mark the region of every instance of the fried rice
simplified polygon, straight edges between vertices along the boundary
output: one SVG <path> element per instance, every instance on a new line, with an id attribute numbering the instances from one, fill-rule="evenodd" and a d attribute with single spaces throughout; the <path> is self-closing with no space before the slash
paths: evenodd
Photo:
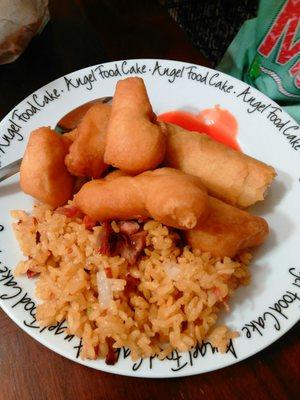
<path id="1" fill-rule="evenodd" d="M 114 363 L 108 357 L 114 349 L 125 347 L 130 348 L 132 360 L 156 355 L 160 358 L 164 358 L 174 350 L 187 351 L 203 340 L 208 340 L 222 352 L 226 351 L 227 341 L 239 335 L 223 325 L 216 325 L 219 311 L 223 309 L 229 310 L 228 302 L 237 287 L 249 283 L 249 263 L 252 255 L 245 251 L 233 260 L 227 257 L 221 259 L 183 245 L 176 231 L 152 219 L 140 224 L 140 230 L 145 234 L 145 245 L 140 256 L 134 263 L 119 255 L 107 255 L 103 250 L 103 232 L 106 227 L 102 224 L 88 224 L 84 216 L 79 213 L 66 213 L 55 210 L 44 204 L 35 204 L 32 214 L 21 211 L 12 211 L 12 217 L 18 220 L 13 226 L 17 240 L 26 259 L 19 262 L 15 270 L 15 275 L 25 274 L 29 277 L 36 276 L 36 296 L 42 301 L 37 307 L 36 317 L 41 326 L 47 326 L 66 319 L 68 332 L 82 338 L 81 357 L 93 359 L 106 357 L 107 363 Z M 120 228 L 119 222 L 113 221 L 110 226 L 115 235 L 119 235 Z M 72 211 L 72 202 L 68 207 Z"/>

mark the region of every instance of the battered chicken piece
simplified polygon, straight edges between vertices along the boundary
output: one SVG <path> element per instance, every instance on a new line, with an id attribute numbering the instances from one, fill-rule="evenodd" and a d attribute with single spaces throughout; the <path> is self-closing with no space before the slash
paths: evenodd
<path id="1" fill-rule="evenodd" d="M 104 159 L 106 163 L 118 168 L 132 175 L 135 175 L 147 170 L 156 168 L 162 161 L 164 157 L 166 146 L 165 128 L 157 123 L 156 116 L 153 112 L 151 105 L 149 101 L 143 79 L 134 77 L 125 79 L 118 82 L 113 100 L 111 117 L 108 126 Z"/>
<path id="2" fill-rule="evenodd" d="M 163 168 L 153 171 L 148 171 L 139 175 L 134 177 L 126 176 L 121 176 L 110 179 L 93 180 L 85 184 L 75 196 L 75 203 L 79 209 L 93 219 L 99 221 L 114 220 L 127 220 L 151 217 L 162 223 L 176 228 L 185 229 L 190 229 L 196 226 L 197 222 L 206 217 L 208 209 L 208 197 L 206 191 L 198 178 L 167 168 Z"/>
<path id="3" fill-rule="evenodd" d="M 74 141 L 76 137 L 77 133 L 77 128 L 74 129 L 70 131 L 65 133 L 61 136 L 67 150 L 68 153 L 71 145 Z"/>
<path id="4" fill-rule="evenodd" d="M 61 136 L 48 127 L 41 127 L 31 133 L 21 165 L 20 170 L 20 185 L 23 191 L 41 201 L 55 207 L 65 204 L 72 197 L 73 183 L 73 178 L 68 171 L 64 163 L 64 159 L 66 155 L 66 148 Z"/>
<path id="5" fill-rule="evenodd" d="M 257 246 L 263 243 L 267 238 L 269 231 L 267 222 L 262 218 L 252 215 L 247 212 L 234 207 L 212 197 L 209 197 L 209 205 L 210 211 L 208 216 L 204 221 L 200 221 L 194 229 L 184 232 L 186 241 L 192 248 L 196 248 L 206 252 L 210 252 L 212 255 L 222 257 L 226 256 L 230 257 L 234 257 L 240 250 Z"/>
<path id="6" fill-rule="evenodd" d="M 104 178 L 106 181 L 110 181 L 123 176 L 129 176 L 129 175 L 125 173 L 125 172 L 118 169 L 116 170 L 114 170 L 106 175 Z"/>
<path id="7" fill-rule="evenodd" d="M 79 125 L 75 130 L 75 134 L 68 140 L 72 140 L 73 136 L 75 136 L 75 138 L 69 149 L 69 152 L 65 159 L 66 166 L 72 175 L 83 177 L 99 178 L 107 168 L 107 166 L 104 162 L 105 137 L 111 110 L 111 106 L 101 103 L 96 103 L 87 111 Z"/>

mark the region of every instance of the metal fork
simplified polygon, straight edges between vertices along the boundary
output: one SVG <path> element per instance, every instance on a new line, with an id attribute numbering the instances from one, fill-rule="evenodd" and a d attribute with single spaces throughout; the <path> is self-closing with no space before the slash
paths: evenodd
<path id="1" fill-rule="evenodd" d="M 54 129 L 57 133 L 63 134 L 72 130 L 77 127 L 77 126 L 83 117 L 90 107 L 97 103 L 110 103 L 113 97 L 103 97 L 85 103 L 66 114 L 58 121 Z M 23 158 L 21 158 L 1 168 L 0 169 L 0 182 L 19 172 L 21 163 Z"/>

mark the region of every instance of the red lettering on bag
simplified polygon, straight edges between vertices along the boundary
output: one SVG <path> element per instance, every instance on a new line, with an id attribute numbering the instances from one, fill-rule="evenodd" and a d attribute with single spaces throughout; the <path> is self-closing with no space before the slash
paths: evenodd
<path id="1" fill-rule="evenodd" d="M 277 63 L 281 64 L 285 64 L 288 62 L 300 53 L 300 39 L 294 42 L 300 22 L 300 0 L 288 0 L 259 47 L 258 52 L 263 56 L 268 57 L 276 46 L 282 36 L 283 36 L 282 43 L 278 52 Z M 289 74 L 295 77 L 295 84 L 299 89 L 300 85 L 300 78 L 299 74 L 300 66 L 300 60 L 289 69 Z"/>
<path id="2" fill-rule="evenodd" d="M 300 89 L 300 60 L 294 64 L 289 71 L 290 75 L 295 77 L 294 82 L 296 86 L 296 87 Z"/>
<path id="3" fill-rule="evenodd" d="M 300 0 L 288 0 L 261 44 L 258 50 L 261 55 L 268 57 L 276 45 L 283 33 L 284 36 L 283 41 L 278 59 L 280 63 L 284 64 L 291 58 L 293 58 L 300 50 L 300 39 L 293 46 L 292 43 L 295 36 L 298 25 L 300 18 Z M 284 34 L 284 33 L 287 26 L 287 32 Z"/>

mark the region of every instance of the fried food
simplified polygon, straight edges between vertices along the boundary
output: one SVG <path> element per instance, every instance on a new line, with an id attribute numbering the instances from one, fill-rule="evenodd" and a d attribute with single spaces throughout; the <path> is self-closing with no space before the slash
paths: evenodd
<path id="1" fill-rule="evenodd" d="M 206 191 L 198 178 L 167 168 L 163 168 L 156 170 L 146 172 L 134 177 L 126 176 L 121 176 L 106 180 L 105 179 L 95 180 L 86 183 L 75 196 L 75 203 L 79 209 L 93 219 L 99 221 L 114 220 L 127 220 L 151 217 L 164 224 L 173 227 L 183 229 L 190 229 L 196 226 L 197 222 L 206 217 L 208 209 L 208 197 Z"/>
<path id="2" fill-rule="evenodd" d="M 31 133 L 21 165 L 20 170 L 20 184 L 23 191 L 41 201 L 55 207 L 65 204 L 72 196 L 73 184 L 73 178 L 68 171 L 64 163 L 67 150 L 61 137 L 48 127 L 43 127 L 36 130 Z"/>
<path id="3" fill-rule="evenodd" d="M 69 152 L 65 160 L 66 165 L 71 174 L 76 176 L 83 177 L 99 178 L 107 168 L 107 164 L 104 163 L 105 137 L 111 110 L 111 106 L 101 103 L 95 103 L 86 113 L 77 128 L 70 132 L 74 132 L 73 134 L 69 133 L 69 140 L 75 139 L 71 145 L 70 144 Z"/>
<path id="4" fill-rule="evenodd" d="M 269 232 L 266 221 L 239 209 L 244 208 L 264 199 L 268 187 L 276 175 L 274 168 L 238 151 L 233 150 L 203 134 L 186 130 L 176 125 L 158 122 L 150 104 L 143 80 L 135 77 L 122 80 L 117 83 L 112 107 L 106 104 L 97 103 L 90 107 L 77 127 L 61 138 L 48 128 L 41 128 L 31 134 L 21 168 L 21 187 L 27 193 L 55 207 L 65 203 L 71 198 L 73 188 L 75 205 L 92 221 L 122 221 L 152 218 L 166 225 L 183 230 L 186 243 L 191 246 L 221 257 L 233 257 L 242 249 L 256 246 L 264 242 Z M 118 168 L 104 176 L 109 164 Z M 75 187 L 70 173 L 78 178 Z M 166 167 L 153 169 L 163 161 Z M 90 177 L 95 180 L 86 182 Z"/>
<path id="5" fill-rule="evenodd" d="M 167 128 L 167 148 L 164 162 L 167 166 L 179 169 L 185 172 L 199 177 L 208 190 L 211 195 L 220 199 L 232 205 L 239 207 L 244 208 L 264 199 L 267 189 L 276 175 L 274 168 L 264 163 L 242 153 L 231 149 L 221 143 L 217 142 L 206 135 L 188 131 L 176 125 L 170 124 L 164 124 Z"/>
<path id="6" fill-rule="evenodd" d="M 129 176 L 129 175 L 125 173 L 125 172 L 118 169 L 117 169 L 115 170 L 114 170 L 107 174 L 104 178 L 107 182 L 108 181 L 113 180 L 119 177 L 124 176 Z"/>
<path id="7" fill-rule="evenodd" d="M 62 139 L 66 147 L 68 153 L 71 145 L 74 141 L 76 137 L 77 133 L 77 128 L 76 128 L 72 130 L 63 134 L 62 137 Z"/>
<path id="8" fill-rule="evenodd" d="M 135 175 L 147 170 L 156 168 L 162 161 L 165 155 L 166 141 L 164 127 L 159 125 L 156 120 L 156 116 L 153 112 L 146 90 L 143 79 L 134 77 L 125 79 L 118 82 L 113 100 L 111 117 L 108 126 L 104 159 L 106 163 L 118 168 L 132 175 Z"/>
<path id="9" fill-rule="evenodd" d="M 267 238 L 269 231 L 267 222 L 262 218 L 252 215 L 247 212 L 227 204 L 219 200 L 209 196 L 209 215 L 204 221 L 200 221 L 195 228 L 184 232 L 184 236 L 188 245 L 206 252 L 210 252 L 212 255 L 222 257 L 226 256 L 230 257 L 234 257 L 240 250 L 257 246 L 263 243 Z"/>

